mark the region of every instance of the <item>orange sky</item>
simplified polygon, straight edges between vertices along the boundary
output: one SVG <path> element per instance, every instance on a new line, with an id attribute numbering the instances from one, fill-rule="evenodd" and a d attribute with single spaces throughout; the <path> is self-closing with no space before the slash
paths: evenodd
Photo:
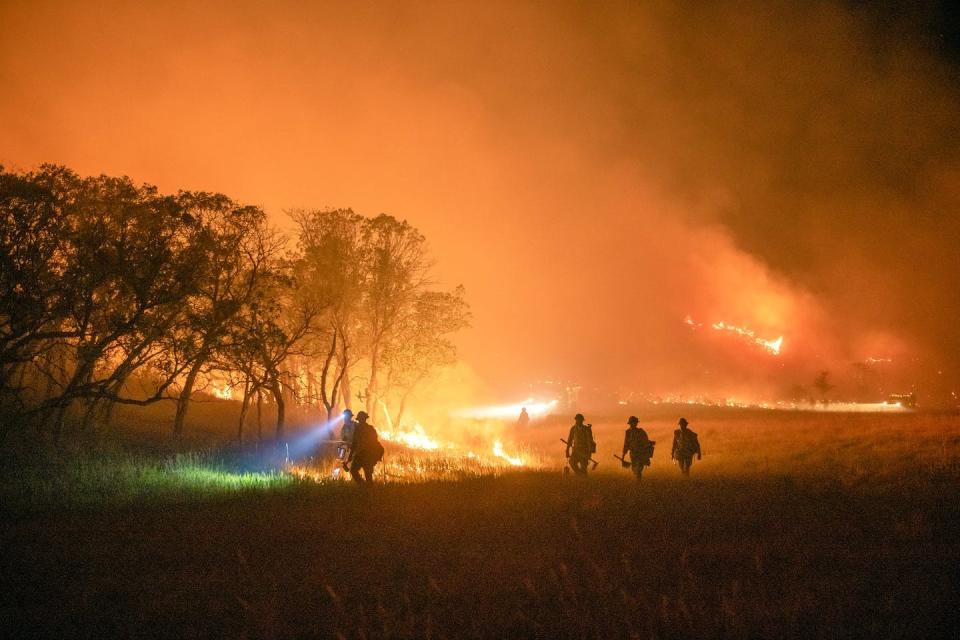
<path id="1" fill-rule="evenodd" d="M 461 338 L 464 357 L 484 378 L 507 390 L 542 375 L 638 387 L 787 385 L 815 368 L 875 355 L 935 354 L 953 332 L 936 309 L 960 310 L 955 291 L 942 271 L 956 273 L 960 182 L 955 81 L 948 68 L 907 41 L 874 31 L 868 18 L 824 2 L 809 10 L 792 3 L 759 3 L 735 13 L 709 2 L 701 11 L 668 3 L 365 3 L 235 2 L 89 3 L 0 2 L 0 164 L 25 171 L 44 161 L 66 164 L 80 173 L 124 174 L 166 189 L 212 189 L 267 208 L 280 225 L 284 207 L 348 206 L 367 214 L 386 212 L 411 221 L 429 238 L 443 286 L 466 285 L 476 325 Z M 721 319 L 785 338 L 785 355 L 778 363 L 750 346 L 695 334 L 682 322 L 687 312 L 708 323 Z"/>

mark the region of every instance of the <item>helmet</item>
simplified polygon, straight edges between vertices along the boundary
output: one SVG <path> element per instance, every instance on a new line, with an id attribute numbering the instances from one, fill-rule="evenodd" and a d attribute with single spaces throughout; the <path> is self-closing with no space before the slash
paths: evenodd
<path id="1" fill-rule="evenodd" d="M 344 416 L 351 417 L 354 415 L 351 409 L 347 408 L 342 413 Z"/>
<path id="2" fill-rule="evenodd" d="M 575 420 L 579 421 L 583 421 L 584 419 L 584 415 L 579 413 L 575 415 Z"/>
<path id="3" fill-rule="evenodd" d="M 680 419 L 678 422 L 679 425 L 683 427 L 687 426 L 688 425 L 688 421 L 684 418 L 680 418 Z"/>
<path id="4" fill-rule="evenodd" d="M 357 420 L 362 422 L 363 421 L 369 418 L 368 412 L 364 411 L 360 411 L 356 416 Z"/>
<path id="5" fill-rule="evenodd" d="M 635 416 L 630 416 L 627 422 L 631 425 L 637 425 L 639 421 L 637 417 Z"/>

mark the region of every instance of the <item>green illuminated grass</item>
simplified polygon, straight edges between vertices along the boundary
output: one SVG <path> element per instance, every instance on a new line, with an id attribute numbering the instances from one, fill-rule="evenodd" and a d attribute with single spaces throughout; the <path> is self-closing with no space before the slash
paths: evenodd
<path id="1" fill-rule="evenodd" d="M 38 509 L 120 505 L 157 502 L 179 502 L 215 499 L 289 491 L 303 485 L 305 481 L 279 470 L 235 470 L 212 455 L 191 454 L 160 458 L 127 454 L 75 453 L 52 464 L 41 466 L 24 465 L 14 469 L 6 468 L 3 475 L 8 477 L 0 490 L 5 503 L 15 509 Z"/>

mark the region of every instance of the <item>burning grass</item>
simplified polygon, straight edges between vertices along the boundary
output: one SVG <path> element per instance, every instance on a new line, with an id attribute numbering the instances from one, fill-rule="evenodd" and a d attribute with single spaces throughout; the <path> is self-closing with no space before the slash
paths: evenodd
<path id="1" fill-rule="evenodd" d="M 485 477 L 496 477 L 515 470 L 537 470 L 543 468 L 544 462 L 542 457 L 529 451 L 518 451 L 512 454 L 507 453 L 502 442 L 496 439 L 489 450 L 478 449 L 478 452 L 453 445 L 422 447 L 412 447 L 387 440 L 385 459 L 376 467 L 375 478 L 380 483 L 408 483 L 438 481 L 457 481 Z M 340 470 L 340 463 L 329 455 L 315 460 L 288 465 L 289 472 L 301 479 L 313 481 L 321 484 L 339 480 L 348 480 L 350 475 Z"/>

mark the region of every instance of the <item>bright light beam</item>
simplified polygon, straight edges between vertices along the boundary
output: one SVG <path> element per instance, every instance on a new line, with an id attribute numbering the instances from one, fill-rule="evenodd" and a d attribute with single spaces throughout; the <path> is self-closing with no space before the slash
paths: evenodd
<path id="1" fill-rule="evenodd" d="M 333 431 L 343 420 L 342 414 L 336 416 L 330 420 L 309 429 L 288 444 L 289 456 L 292 460 L 308 455 L 314 451 L 316 447 L 321 441 L 330 440 L 330 436 Z"/>
<path id="2" fill-rule="evenodd" d="M 524 406 L 531 417 L 541 416 L 545 415 L 559 404 L 556 399 L 548 402 L 535 402 L 533 398 L 529 398 L 525 401 L 508 405 L 494 405 L 461 409 L 451 412 L 452 417 L 477 419 L 492 418 L 516 418 Z"/>

